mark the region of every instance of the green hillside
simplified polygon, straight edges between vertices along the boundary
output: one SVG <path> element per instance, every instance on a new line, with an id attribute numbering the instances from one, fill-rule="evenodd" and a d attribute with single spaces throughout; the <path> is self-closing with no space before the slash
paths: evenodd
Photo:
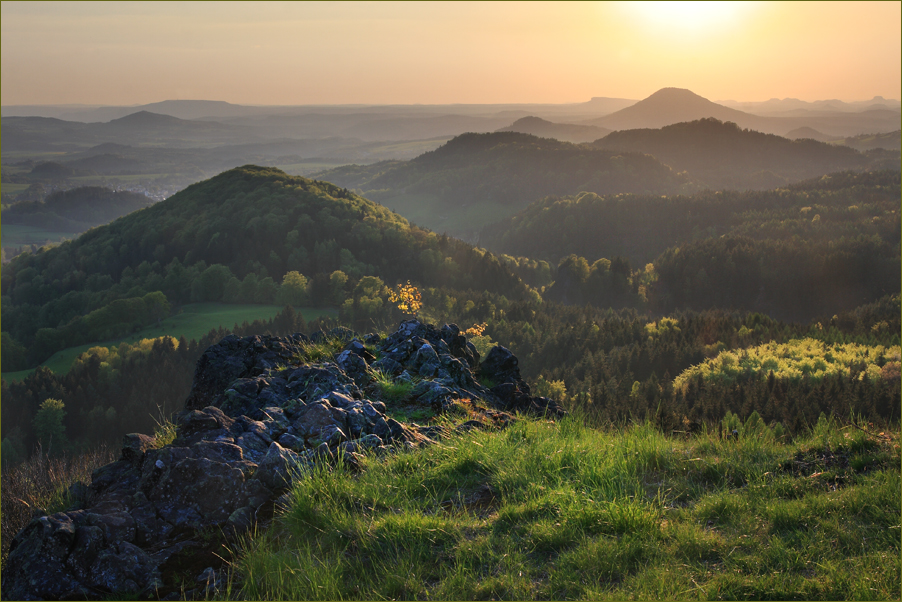
<path id="1" fill-rule="evenodd" d="M 474 206 L 490 206 L 510 215 L 536 199 L 549 194 L 565 195 L 587 190 L 601 194 L 626 192 L 660 194 L 693 190 L 687 177 L 677 174 L 653 158 L 642 154 L 603 150 L 515 132 L 498 132 L 489 134 L 462 134 L 437 149 L 406 162 L 382 162 L 367 166 L 347 166 L 322 172 L 316 176 L 355 190 L 392 208 L 400 198 L 411 195 L 433 196 L 441 202 L 441 209 L 431 216 L 423 215 L 423 225 L 458 236 L 472 236 L 485 222 L 459 226 L 454 224 L 455 216 Z"/>
<path id="2" fill-rule="evenodd" d="M 522 299 L 529 293 L 520 278 L 493 256 L 464 243 L 411 226 L 406 220 L 377 204 L 331 184 L 288 175 L 276 169 L 246 166 L 194 185 L 164 201 L 100 227 L 60 246 L 15 258 L 3 270 L 4 331 L 29 348 L 26 364 L 7 369 L 21 369 L 33 366 L 60 349 L 93 341 L 92 324 L 103 328 L 103 339 L 148 325 L 125 309 L 158 290 L 169 304 L 196 302 L 289 303 L 296 305 L 336 306 L 346 299 L 361 278 L 370 277 L 376 289 L 406 280 L 463 289 L 479 289 Z M 292 292 L 283 284 L 288 273 L 295 273 Z M 148 320 L 158 319 L 155 309 L 146 314 Z"/>
<path id="3" fill-rule="evenodd" d="M 495 344 L 502 344 L 520 357 L 523 376 L 538 394 L 560 400 L 595 426 L 649 419 L 664 433 L 699 429 L 733 413 L 745 420 L 754 412 L 770 427 L 801 433 L 823 413 L 894 424 L 898 417 L 898 357 L 893 348 L 899 345 L 898 173 L 838 174 L 772 193 L 702 193 L 689 197 L 586 195 L 568 204 L 595 210 L 572 217 L 553 204 L 535 221 L 551 229 L 602 218 L 635 229 L 632 237 L 652 250 L 669 218 L 682 238 L 644 267 L 633 268 L 616 245 L 609 260 L 567 255 L 561 263 L 494 254 L 414 226 L 382 206 L 332 184 L 288 175 L 275 169 L 247 166 L 229 171 L 60 246 L 15 258 L 3 269 L 3 368 L 9 370 L 32 368 L 61 350 L 89 346 L 66 373 L 37 368 L 20 381 L 3 381 L 2 437 L 8 458 L 25 458 L 42 439 L 35 421 L 46 398 L 59 399 L 66 405 L 62 425 L 73 450 L 153 428 L 153 419 L 183 407 L 199 355 L 228 333 L 283 335 L 346 326 L 361 334 L 383 330 L 413 315 L 433 323 L 457 323 L 483 355 Z M 771 341 L 781 344 L 806 337 L 831 345 L 852 343 L 873 348 L 874 370 L 850 365 L 820 380 L 762 376 L 674 387 L 674 378 L 723 351 L 738 354 Z M 163 335 L 179 308 L 194 303 L 284 307 L 271 319 L 198 333 L 179 341 Z M 421 296 L 422 307 L 402 309 L 392 294 L 408 280 Z M 293 307 L 332 311 L 309 325 Z M 596 220 L 594 239 L 609 238 Z M 318 356 L 325 358 L 340 352 L 341 343 Z M 117 348 L 95 344 L 122 339 Z M 583 235 L 558 232 L 563 240 Z"/>
<path id="4" fill-rule="evenodd" d="M 479 240 L 496 252 L 530 257 L 566 267 L 555 274 L 556 283 L 545 297 L 570 303 L 623 304 L 613 293 L 610 262 L 621 256 L 643 275 L 634 285 L 646 285 L 646 299 L 659 311 L 668 312 L 680 308 L 703 309 L 717 307 L 761 311 L 787 319 L 807 320 L 853 308 L 899 290 L 900 178 L 898 171 L 862 173 L 844 172 L 769 191 L 707 191 L 688 196 L 595 195 L 586 193 L 573 197 L 549 197 L 534 203 L 514 217 L 484 229 Z M 631 269 L 626 266 L 621 291 L 626 287 Z"/>
<path id="5" fill-rule="evenodd" d="M 734 123 L 708 118 L 668 126 L 657 129 L 636 129 L 616 131 L 593 143 L 596 148 L 625 152 L 648 153 L 677 171 L 685 171 L 695 180 L 712 189 L 732 188 L 762 190 L 836 171 L 866 168 L 870 162 L 869 158 L 853 149 L 808 139 L 791 140 L 778 136 L 741 128 Z"/>
<path id="6" fill-rule="evenodd" d="M 42 201 L 23 201 L 4 209 L 2 215 L 4 227 L 13 225 L 37 227 L 52 231 L 82 232 L 92 227 L 106 223 L 135 211 L 151 205 L 154 201 L 145 195 L 128 191 L 115 191 L 107 188 L 90 186 L 55 192 L 49 195 Z"/>

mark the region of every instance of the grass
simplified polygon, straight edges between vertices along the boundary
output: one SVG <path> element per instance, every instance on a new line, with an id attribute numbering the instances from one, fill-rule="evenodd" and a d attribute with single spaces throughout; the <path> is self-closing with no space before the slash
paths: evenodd
<path id="1" fill-rule="evenodd" d="M 367 391 L 374 399 L 383 401 L 386 405 L 386 415 L 402 423 L 427 423 L 436 419 L 436 412 L 431 408 L 410 400 L 410 396 L 416 385 L 421 379 L 415 376 L 408 380 L 394 380 L 391 375 L 379 370 L 375 370 L 370 373 L 373 380 Z"/>
<path id="2" fill-rule="evenodd" d="M 470 430 L 423 449 L 367 458 L 362 473 L 322 469 L 295 484 L 288 509 L 265 531 L 244 539 L 234 552 L 233 581 L 225 596 L 254 599 L 900 599 L 900 462 L 898 433 L 875 433 L 826 421 L 789 445 L 756 438 L 724 441 L 711 433 L 680 439 L 666 437 L 647 424 L 609 432 L 593 431 L 571 416 L 557 424 L 521 419 L 501 432 Z"/>
<path id="3" fill-rule="evenodd" d="M 199 339 L 212 330 L 220 327 L 231 329 L 235 323 L 251 322 L 255 320 L 270 320 L 285 307 L 277 305 L 258 305 L 211 303 L 196 303 L 182 306 L 182 311 L 163 320 L 161 324 L 143 329 L 125 337 L 107 341 L 91 343 L 65 349 L 58 352 L 42 364 L 58 374 L 66 373 L 80 354 L 95 346 L 117 347 L 121 342 L 134 343 L 147 338 L 155 338 L 168 335 L 178 338 L 184 336 L 186 340 Z M 324 316 L 333 316 L 337 313 L 335 309 L 301 308 L 300 312 L 308 321 Z M 2 377 L 7 380 L 22 380 L 34 371 L 33 369 L 14 372 L 3 372 Z"/>
<path id="4" fill-rule="evenodd" d="M 76 495 L 68 489 L 76 482 L 90 484 L 93 470 L 117 460 L 118 449 L 102 445 L 86 452 L 57 457 L 46 456 L 40 447 L 26 462 L 15 465 L 5 465 L 0 478 L 3 494 L 0 500 L 0 524 L 2 528 L 2 548 L 0 552 L 0 563 L 4 566 L 11 542 L 17 533 L 28 524 L 34 514 L 51 514 L 69 509 L 76 500 Z M 177 426 L 162 414 L 154 433 L 157 448 L 172 443 L 177 434 Z"/>
<path id="5" fill-rule="evenodd" d="M 15 225 L 2 225 L 2 232 L 3 246 L 10 247 L 14 247 L 33 244 L 38 245 L 43 245 L 49 242 L 56 242 L 75 237 L 78 233 L 66 231 L 49 230 L 35 226 Z"/>
<path id="6" fill-rule="evenodd" d="M 13 538 L 30 520 L 35 513 L 53 513 L 66 510 L 76 499 L 69 491 L 69 486 L 78 481 L 89 483 L 93 470 L 116 460 L 115 450 L 102 446 L 86 453 L 64 457 L 48 457 L 39 449 L 30 459 L 16 466 L 4 466 L 0 480 L 2 495 L 0 499 L 0 523 L 2 527 L 0 554 L 0 564 L 4 565 Z"/>
<path id="7" fill-rule="evenodd" d="M 410 395 L 416 383 L 414 378 L 407 380 L 395 380 L 391 375 L 379 370 L 375 370 L 371 372 L 376 390 L 377 396 L 382 400 L 388 403 L 398 403 L 406 400 Z"/>
<path id="8" fill-rule="evenodd" d="M 30 184 L 24 183 L 3 183 L 0 187 L 0 193 L 16 194 L 25 190 L 30 186 Z M 3 167 L 3 170 L 7 172 L 9 176 L 13 173 L 26 171 L 21 169 L 12 167 Z"/>
<path id="9" fill-rule="evenodd" d="M 348 342 L 337 337 L 325 336 L 318 342 L 309 341 L 301 344 L 301 352 L 294 360 L 298 363 L 319 363 L 331 361 L 339 354 Z"/>
<path id="10" fill-rule="evenodd" d="M 115 183 L 120 183 L 124 184 L 149 180 L 160 180 L 166 178 L 175 178 L 182 175 L 178 173 L 160 172 L 149 172 L 151 173 L 139 174 L 117 175 L 103 175 L 75 176 L 70 179 L 84 186 L 91 185 L 107 185 Z"/>

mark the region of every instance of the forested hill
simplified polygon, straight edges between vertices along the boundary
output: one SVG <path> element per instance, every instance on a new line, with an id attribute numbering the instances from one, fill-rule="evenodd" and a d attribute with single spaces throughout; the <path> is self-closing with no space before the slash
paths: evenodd
<path id="1" fill-rule="evenodd" d="M 497 252 L 556 262 L 570 254 L 586 257 L 590 262 L 602 257 L 625 256 L 635 265 L 644 265 L 669 248 L 705 238 L 715 238 L 727 234 L 747 236 L 757 239 L 772 239 L 833 242 L 858 236 L 877 236 L 892 247 L 900 242 L 900 173 L 893 170 L 861 173 L 847 172 L 827 175 L 777 189 L 764 191 L 701 191 L 690 196 L 626 195 L 598 195 L 587 193 L 570 196 L 550 196 L 535 202 L 514 216 L 485 228 L 480 237 L 482 246 Z"/>
<path id="2" fill-rule="evenodd" d="M 405 219 L 379 205 L 332 184 L 287 175 L 278 169 L 244 166 L 192 186 L 148 208 L 89 231 L 77 239 L 48 250 L 17 257 L 3 268 L 2 281 L 4 331 L 23 344 L 32 343 L 31 361 L 41 361 L 60 348 L 90 336 L 65 329 L 90 312 L 109 306 L 117 299 L 140 299 L 159 290 L 170 303 L 197 301 L 234 301 L 239 294 L 255 302 L 275 303 L 279 284 L 287 273 L 296 272 L 308 278 L 313 303 L 331 305 L 344 301 L 346 291 L 364 276 L 376 276 L 389 285 L 408 280 L 421 284 L 485 290 L 517 299 L 530 294 L 521 280 L 495 257 L 462 242 L 409 225 Z M 161 301 L 153 299 L 154 311 Z"/>
<path id="3" fill-rule="evenodd" d="M 24 201 L 3 209 L 2 218 L 7 225 L 25 225 L 71 232 L 80 232 L 97 225 L 103 224 L 137 210 L 150 206 L 154 201 L 146 195 L 129 191 L 116 191 L 101 187 L 80 187 L 73 189 L 51 193 L 44 201 Z"/>
<path id="4" fill-rule="evenodd" d="M 496 219 L 515 212 L 538 198 L 551 194 L 574 194 L 580 191 L 591 191 L 600 194 L 627 192 L 657 194 L 670 194 L 694 190 L 690 181 L 652 157 L 638 153 L 604 150 L 516 132 L 498 132 L 486 134 L 465 134 L 456 137 L 437 149 L 406 162 L 386 162 L 365 166 L 346 166 L 319 173 L 318 177 L 361 192 L 365 196 L 395 208 L 399 198 L 421 197 L 420 204 L 435 199 L 434 212 L 446 217 L 448 222 L 430 221 L 429 214 L 411 218 L 436 230 L 459 236 L 474 232 L 490 221 L 462 223 L 453 218 L 470 207 L 494 208 Z"/>
<path id="5" fill-rule="evenodd" d="M 598 148 L 627 152 L 648 153 L 678 171 L 687 171 L 692 178 L 713 189 L 731 188 L 738 189 L 766 189 L 832 172 L 853 169 L 862 169 L 874 163 L 872 158 L 851 148 L 807 139 L 792 140 L 778 136 L 741 128 L 735 123 L 706 118 L 655 129 L 637 129 L 612 132 L 592 145 Z M 898 158 L 892 163 L 898 166 Z"/>
<path id="6" fill-rule="evenodd" d="M 557 123 L 533 116 L 528 116 L 519 119 L 509 126 L 496 130 L 500 132 L 518 132 L 575 143 L 591 142 L 609 134 L 611 130 L 598 126 L 567 123 Z"/>
<path id="7" fill-rule="evenodd" d="M 569 194 L 584 190 L 600 193 L 634 192 L 671 193 L 683 190 L 688 181 L 654 159 L 640 154 L 612 152 L 516 132 L 498 132 L 485 134 L 465 134 L 456 137 L 437 149 L 426 153 L 408 162 L 343 167 L 324 172 L 319 176 L 344 186 L 360 189 L 373 198 L 403 189 L 407 192 L 431 192 L 448 203 L 475 203 L 487 201 L 518 205 L 524 205 L 540 196 L 550 194 Z M 369 195 L 366 191 L 376 191 L 377 195 Z"/>
<path id="8" fill-rule="evenodd" d="M 527 256 L 557 265 L 556 282 L 544 298 L 572 303 L 614 303 L 603 278 L 621 256 L 640 269 L 651 262 L 644 272 L 649 302 L 659 311 L 668 312 L 678 308 L 704 309 L 718 307 L 762 311 L 782 319 L 807 320 L 849 309 L 900 290 L 900 174 L 896 170 L 864 173 L 842 172 L 771 191 L 703 191 L 691 196 L 596 195 L 588 193 L 566 198 L 550 197 L 537 202 L 513 218 L 483 231 L 482 244 L 497 252 Z M 629 275 L 628 264 L 620 270 Z"/>

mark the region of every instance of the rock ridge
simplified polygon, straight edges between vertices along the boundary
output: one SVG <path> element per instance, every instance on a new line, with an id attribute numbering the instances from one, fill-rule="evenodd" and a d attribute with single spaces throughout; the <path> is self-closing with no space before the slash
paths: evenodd
<path id="1" fill-rule="evenodd" d="M 118 594 L 145 599 L 203 598 L 222 583 L 219 545 L 272 518 L 277 502 L 294 481 L 318 466 L 330 467 L 341 461 L 355 469 L 364 453 L 383 453 L 394 447 L 419 447 L 445 434 L 443 427 L 405 424 L 389 416 L 387 404 L 379 398 L 379 380 L 408 383 L 405 404 L 424 406 L 438 412 L 483 404 L 482 420 L 470 419 L 457 427 L 462 430 L 510 422 L 515 411 L 554 418 L 565 414 L 556 401 L 532 395 L 520 375 L 517 358 L 502 346 L 493 347 L 484 359 L 454 324 L 437 327 L 408 319 L 390 337 L 360 336 L 344 328 L 312 335 L 226 337 L 206 350 L 197 363 L 191 391 L 176 422 L 176 438 L 167 444 L 140 433 L 125 435 L 120 459 L 93 472 L 90 486 L 78 483 L 71 490 L 83 492 L 78 503 L 66 511 L 33 518 L 12 542 L 1 585 L 4 599 L 94 599 Z M 306 361 L 309 350 L 329 344 L 340 351 L 317 361 Z"/>

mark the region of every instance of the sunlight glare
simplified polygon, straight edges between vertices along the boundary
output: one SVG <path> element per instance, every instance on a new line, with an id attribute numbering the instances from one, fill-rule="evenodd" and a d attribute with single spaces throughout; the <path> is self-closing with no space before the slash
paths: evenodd
<path id="1" fill-rule="evenodd" d="M 700 31 L 732 25 L 750 2 L 687 1 L 650 1 L 646 2 L 632 2 L 624 3 L 625 8 L 641 20 L 655 28 L 665 28 L 686 31 Z"/>

